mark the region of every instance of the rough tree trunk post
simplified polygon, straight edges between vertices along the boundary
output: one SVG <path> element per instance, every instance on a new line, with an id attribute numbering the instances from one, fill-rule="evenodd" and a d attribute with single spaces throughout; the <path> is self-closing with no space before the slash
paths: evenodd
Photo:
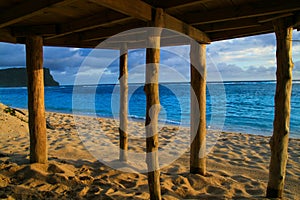
<path id="1" fill-rule="evenodd" d="M 205 153 L 206 149 L 206 45 L 192 42 L 190 51 L 191 67 L 191 120 L 191 141 L 192 139 L 190 150 L 190 173 L 205 175 L 206 173 L 206 157 Z"/>
<path id="2" fill-rule="evenodd" d="M 128 157 L 127 151 L 128 149 L 128 136 L 127 129 L 128 121 L 127 117 L 128 113 L 128 66 L 128 53 L 127 46 L 124 42 L 120 50 L 120 70 L 119 74 L 120 88 L 120 125 L 119 129 L 120 139 L 120 149 L 119 160 L 125 162 L 127 161 Z"/>
<path id="3" fill-rule="evenodd" d="M 281 198 L 283 194 L 287 160 L 288 158 L 288 144 L 290 120 L 290 102 L 292 83 L 292 70 L 293 66 L 292 57 L 292 28 L 293 27 L 289 26 L 288 20 L 282 19 L 273 22 L 276 35 L 277 43 L 277 49 L 276 53 L 277 61 L 277 70 L 276 74 L 277 82 L 276 86 L 275 103 L 275 114 L 273 128 L 273 135 L 270 141 L 271 151 L 271 159 L 269 169 L 269 178 L 267 190 L 267 197 L 271 198 Z"/>
<path id="4" fill-rule="evenodd" d="M 146 119 L 145 123 L 146 129 L 146 161 L 148 169 L 148 181 L 150 196 L 150 200 L 161 200 L 160 175 L 158 157 L 158 134 L 157 127 L 158 117 L 160 109 L 159 90 L 158 80 L 159 76 L 160 49 L 160 39 L 161 29 L 157 28 L 149 34 L 147 50 L 146 51 L 146 81 L 144 89 L 146 96 Z M 154 27 L 162 27 L 163 19 L 163 9 L 157 9 L 155 14 Z"/>
<path id="5" fill-rule="evenodd" d="M 44 87 L 43 64 L 43 40 L 41 36 L 31 35 L 26 37 L 26 61 L 28 81 L 28 100 L 29 120 L 30 142 L 30 163 L 46 163 L 48 159 L 47 150 L 46 122 L 45 116 L 44 95 Z"/>

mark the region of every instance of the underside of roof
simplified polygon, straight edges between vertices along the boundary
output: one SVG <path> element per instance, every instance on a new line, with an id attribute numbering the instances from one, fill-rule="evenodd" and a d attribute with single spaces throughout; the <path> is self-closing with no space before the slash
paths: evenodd
<path id="1" fill-rule="evenodd" d="M 44 46 L 81 47 L 93 48 L 106 39 L 122 32 L 137 28 L 148 27 L 150 23 L 153 19 L 156 8 L 162 8 L 164 11 L 165 28 L 173 30 L 190 37 L 201 43 L 208 43 L 216 41 L 274 32 L 273 28 L 273 24 L 276 19 L 283 18 L 288 19 L 293 27 L 300 30 L 300 0 L 197 0 L 83 0 L 0 0 L 0 42 L 20 43 L 24 43 L 27 35 L 33 34 L 42 35 L 44 39 Z M 180 37 L 177 34 L 171 35 L 166 34 L 161 46 L 179 45 L 188 43 L 188 39 Z M 134 37 L 127 37 L 128 48 L 142 48 L 144 41 L 139 41 Z M 120 41 L 115 40 L 115 42 L 123 42 L 120 35 Z M 141 37 L 146 34 L 140 31 Z M 110 48 L 118 48 L 112 44 Z"/>

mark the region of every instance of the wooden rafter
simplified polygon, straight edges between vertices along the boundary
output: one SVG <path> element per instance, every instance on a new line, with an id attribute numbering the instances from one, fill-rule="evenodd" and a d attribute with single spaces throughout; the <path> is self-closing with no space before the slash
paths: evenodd
<path id="1" fill-rule="evenodd" d="M 274 32 L 274 31 L 271 24 L 270 26 L 269 24 L 267 25 L 263 25 L 261 26 L 244 29 L 233 30 L 220 32 L 210 33 L 209 36 L 210 37 L 212 41 L 218 41 L 228 39 L 230 39 L 242 37 L 256 35 L 269 33 Z"/>
<path id="2" fill-rule="evenodd" d="M 62 24 L 58 25 L 58 33 L 54 36 L 48 38 L 53 38 L 60 37 L 76 32 L 84 31 L 97 28 L 103 26 L 116 23 L 124 22 L 129 20 L 133 18 L 127 17 L 123 14 L 115 12 L 108 12 L 105 16 L 104 18 L 102 13 L 101 15 L 96 15 L 76 21 L 64 24 Z"/>
<path id="3" fill-rule="evenodd" d="M 159 1 L 153 2 L 153 5 L 153 6 L 157 7 L 161 7 L 161 8 L 169 10 L 170 9 L 175 9 L 196 4 L 199 4 L 199 2 L 208 1 L 212 1 L 210 0 L 197 0 L 199 1 L 191 0 L 175 0 L 169 1 L 163 0 L 165 1 Z M 152 3 L 152 1 L 150 0 L 146 0 L 144 1 L 150 4 Z"/>
<path id="4" fill-rule="evenodd" d="M 223 31 L 233 30 L 247 28 L 256 27 L 261 25 L 257 22 L 257 19 L 251 18 L 249 19 L 243 20 L 243 23 L 240 22 L 240 20 L 236 20 L 225 22 L 220 22 L 208 24 L 205 24 L 196 26 L 196 28 L 198 28 L 201 30 L 205 30 L 206 33 L 218 32 Z"/>
<path id="5" fill-rule="evenodd" d="M 166 11 L 172 13 L 174 12 L 175 14 L 178 10 L 180 13 L 180 10 L 189 8 L 193 7 L 198 6 L 207 2 L 211 1 L 213 0 L 197 0 L 199 1 L 188 0 L 180 1 L 182 0 L 178 0 L 174 1 L 164 1 L 162 2 L 166 2 Z M 167 3 L 168 2 L 170 3 Z"/>
<path id="6" fill-rule="evenodd" d="M 218 9 L 202 12 L 186 13 L 184 17 L 185 21 L 192 25 L 209 24 L 209 23 L 222 22 L 230 20 L 245 19 L 245 18 L 256 17 L 267 15 L 277 14 L 296 11 L 300 10 L 300 5 L 299 0 L 290 0 L 283 4 L 283 1 L 277 1 L 270 0 L 266 1 L 260 1 L 254 4 L 247 4 L 240 6 L 237 8 L 231 7 Z"/>
<path id="7" fill-rule="evenodd" d="M 194 27 L 187 24 L 168 14 L 165 14 L 165 28 L 171 29 L 187 35 L 197 41 L 201 43 L 206 43 L 206 44 L 211 42 L 210 38 L 203 32 L 199 30 Z"/>
<path id="8" fill-rule="evenodd" d="M 57 38 L 49 40 L 45 40 L 44 45 L 47 46 L 60 46 L 69 47 L 90 48 L 94 48 L 100 44 L 101 42 L 100 48 L 111 49 L 120 49 L 120 44 L 126 41 L 117 41 L 119 40 L 113 41 L 108 41 L 104 39 L 101 39 L 89 41 L 79 41 L 79 37 L 77 42 L 71 41 L 75 39 L 71 34 L 70 36 L 67 36 L 63 38 L 65 39 L 59 38 Z M 165 47 L 167 46 L 171 46 L 186 45 L 190 44 L 190 39 L 186 37 L 178 36 L 177 37 L 165 38 L 164 37 L 161 41 L 161 46 Z M 143 40 L 135 41 L 129 41 L 128 39 L 127 43 L 128 49 L 136 49 L 145 48 L 147 45 L 147 41 Z M 21 41 L 19 41 L 19 43 L 24 43 Z"/>
<path id="9" fill-rule="evenodd" d="M 11 28 L 11 32 L 13 36 L 18 37 L 23 37 L 32 34 L 40 35 L 45 36 L 54 35 L 57 33 L 57 29 L 56 25 L 40 25 L 36 26 L 20 26 Z"/>
<path id="10" fill-rule="evenodd" d="M 74 2 L 75 0 L 38 0 L 40 1 L 32 0 L 28 0 L 14 6 L 10 9 L 0 14 L 0 28 L 2 28 L 16 23 L 34 16 L 41 14 L 47 9 L 51 6 L 60 6 Z"/>
<path id="11" fill-rule="evenodd" d="M 138 19 L 146 21 L 150 21 L 152 18 L 152 7 L 146 3 L 142 2 L 144 1 L 136 0 L 117 1 L 107 0 L 89 0 L 94 3 L 111 9 Z"/>
<path id="12" fill-rule="evenodd" d="M 92 0 L 94 3 L 107 7 L 111 9 L 141 20 L 150 21 L 152 20 L 152 6 L 146 3 L 139 0 L 118 1 L 100 0 Z M 187 35 L 201 43 L 210 43 L 210 40 L 205 33 L 193 27 L 174 17 L 166 13 L 164 13 L 165 28 L 171 29 Z M 144 12 L 139 12 L 142 10 Z"/>
<path id="13" fill-rule="evenodd" d="M 0 29 L 0 35 L 1 41 L 6 42 L 15 43 L 17 42 L 15 37 L 12 36 L 10 31 L 7 29 Z"/>

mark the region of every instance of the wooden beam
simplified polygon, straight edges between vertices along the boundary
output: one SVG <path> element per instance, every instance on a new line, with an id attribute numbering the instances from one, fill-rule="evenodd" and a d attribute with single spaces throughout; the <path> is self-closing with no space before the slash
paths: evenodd
<path id="1" fill-rule="evenodd" d="M 177 9 L 183 9 L 187 7 L 191 7 L 199 5 L 199 4 L 207 2 L 212 0 L 196 0 L 198 1 L 192 0 L 174 0 L 170 1 L 162 1 L 161 3 L 163 6 L 164 9 L 165 7 L 167 12 L 171 12 Z"/>
<path id="2" fill-rule="evenodd" d="M 147 0 L 143 0 L 147 3 L 150 4 L 154 7 L 166 9 L 166 10 L 173 9 L 181 8 L 187 6 L 193 5 L 195 4 L 199 4 L 199 2 L 208 1 L 206 0 L 197 0 L 199 1 L 191 0 L 181 0 L 163 1 L 159 1 Z"/>
<path id="3" fill-rule="evenodd" d="M 284 183 L 286 174 L 286 167 L 288 156 L 288 145 L 290 129 L 290 102 L 292 87 L 292 69 L 294 65 L 292 61 L 292 35 L 293 29 L 290 22 L 284 19 L 279 20 L 274 21 L 274 29 L 276 34 L 277 48 L 276 54 L 277 60 L 277 68 L 276 77 L 277 81 L 276 85 L 275 104 L 275 115 L 274 120 L 273 135 L 270 140 L 271 152 L 271 159 L 269 169 L 269 178 L 267 190 L 267 198 L 283 198 Z"/>
<path id="4" fill-rule="evenodd" d="M 201 45 L 195 42 L 191 42 L 191 47 L 190 53 L 191 65 L 191 112 L 190 110 L 191 116 L 191 136 L 190 159 L 190 173 L 205 175 L 206 173 L 206 45 Z"/>
<path id="5" fill-rule="evenodd" d="M 183 16 L 184 20 L 189 24 L 194 25 L 206 24 L 226 21 L 231 20 L 243 19 L 253 17 L 257 17 L 266 15 L 279 14 L 296 11 L 300 10 L 300 5 L 299 0 L 288 0 L 284 2 L 282 1 L 264 0 L 266 1 L 258 1 L 255 3 L 242 5 L 238 7 L 230 7 L 217 9 L 204 12 L 199 12 L 187 13 Z"/>
<path id="6" fill-rule="evenodd" d="M 14 35 L 16 37 L 25 37 L 32 34 L 44 36 L 54 35 L 58 32 L 57 31 L 56 25 L 40 25 L 36 26 L 25 26 L 12 27 L 11 29 L 12 35 Z"/>
<path id="7" fill-rule="evenodd" d="M 46 163 L 48 159 L 47 150 L 48 152 L 47 146 L 46 123 L 45 115 L 44 94 L 44 86 L 43 63 L 43 40 L 41 36 L 32 35 L 26 37 L 26 61 L 28 81 L 28 101 L 29 121 L 30 143 L 30 163 Z"/>
<path id="8" fill-rule="evenodd" d="M 12 35 L 10 30 L 3 28 L 1 29 L 0 30 L 0 42 L 4 42 L 15 43 L 17 42 L 16 37 L 15 37 Z"/>
<path id="9" fill-rule="evenodd" d="M 149 36 L 148 47 L 146 50 L 146 81 L 144 89 L 146 96 L 146 118 L 145 122 L 146 130 L 146 161 L 148 169 L 148 181 L 150 197 L 151 200 L 161 200 L 160 175 L 159 163 L 158 158 L 158 148 L 159 144 L 158 135 L 157 125 L 158 121 L 158 116 L 160 111 L 159 88 L 158 78 L 159 78 L 160 47 L 160 41 L 161 29 L 156 28 Z M 164 13 L 162 9 L 156 9 L 155 18 L 153 22 L 152 26 L 157 27 L 163 27 L 164 21 Z"/>
<path id="10" fill-rule="evenodd" d="M 121 1 L 99 0 L 92 0 L 93 2 L 98 4 L 102 6 L 104 6 L 132 17 L 146 21 L 151 21 L 152 19 L 152 7 L 146 3 L 143 2 L 139 0 L 131 0 L 125 1 L 119 2 Z M 166 13 L 164 15 L 164 20 L 165 22 L 164 27 L 170 29 L 174 30 L 187 35 L 198 41 L 202 43 L 210 43 L 210 39 L 208 38 L 206 34 L 191 26 L 177 19 Z"/>
<path id="11" fill-rule="evenodd" d="M 210 37 L 212 41 L 218 41 L 222 40 L 238 38 L 243 37 L 257 35 L 261 34 L 265 34 L 274 32 L 274 30 L 271 24 L 265 24 L 267 25 L 263 25 L 255 27 L 244 29 L 234 30 L 219 32 L 210 33 L 209 36 Z"/>
<path id="12" fill-rule="evenodd" d="M 119 25 L 117 29 L 115 28 L 101 28 L 89 31 L 87 31 L 80 33 L 80 37 L 82 41 L 92 41 L 96 40 L 105 39 L 111 37 L 115 35 L 123 32 L 126 31 L 137 28 L 142 27 L 146 25 L 144 22 L 135 22 L 137 23 L 128 24 L 120 26 Z"/>
<path id="13" fill-rule="evenodd" d="M 257 22 L 262 23 L 271 22 L 277 19 L 283 18 L 291 16 L 293 16 L 293 13 L 283 13 L 285 14 L 278 15 L 271 17 L 268 18 L 263 20 L 260 20 Z"/>
<path id="14" fill-rule="evenodd" d="M 209 33 L 225 31 L 232 30 L 248 28 L 256 27 L 262 25 L 257 22 L 257 19 L 249 18 L 251 19 L 246 19 L 242 21 L 240 20 L 234 20 L 230 21 L 213 23 L 209 24 L 205 24 L 196 26 L 196 28 L 197 28 L 204 31 L 205 33 Z"/>
<path id="15" fill-rule="evenodd" d="M 65 37 L 64 36 L 65 40 L 62 40 L 56 41 L 56 39 L 45 41 L 44 44 L 46 46 L 57 46 L 61 47 L 62 46 L 67 47 L 88 48 L 94 48 L 101 43 L 102 44 L 98 47 L 100 48 L 107 49 L 112 49 L 119 50 L 120 48 L 120 42 L 125 42 L 123 41 L 116 42 L 112 41 L 108 41 L 104 39 L 89 41 L 79 41 L 75 42 L 67 39 L 69 37 Z M 186 37 L 180 36 L 177 37 L 161 39 L 161 46 L 163 47 L 170 46 L 189 45 L 190 43 L 190 39 Z M 141 41 L 127 41 L 127 48 L 130 49 L 138 49 L 145 48 L 147 45 L 147 41 L 143 40 Z M 19 43 L 23 43 L 25 42 L 19 41 Z M 56 38 L 59 39 L 61 38 Z"/>
<path id="16" fill-rule="evenodd" d="M 55 38 L 49 37 L 45 38 L 45 45 L 49 45 L 58 46 L 61 44 L 61 46 L 67 45 L 69 44 L 73 46 L 90 42 L 94 43 L 93 41 L 99 42 L 98 43 L 98 44 L 102 41 L 117 34 L 121 32 L 140 27 L 146 25 L 145 22 L 138 22 L 131 24 L 127 24 L 120 26 L 117 27 L 119 28 L 106 28 L 108 27 L 102 28 L 97 28 L 92 30 L 80 32 L 62 36 L 63 37 L 53 37 Z M 119 50 L 120 48 L 121 47 L 117 48 Z"/>
<path id="17" fill-rule="evenodd" d="M 5 11 L 0 14 L 0 28 L 6 27 L 19 22 L 21 21 L 40 14 L 44 14 L 42 13 L 51 6 L 62 6 L 73 2 L 77 0 L 38 0 L 40 1 L 32 0 L 26 0 L 28 1 L 23 1 L 23 2 L 14 6 L 10 9 Z"/>
<path id="18" fill-rule="evenodd" d="M 168 14 L 166 13 L 164 14 L 165 28 L 167 28 L 182 33 L 201 43 L 208 44 L 211 42 L 210 38 L 203 32 L 199 30 L 194 27 L 187 24 Z"/>
<path id="19" fill-rule="evenodd" d="M 73 44 L 75 47 L 77 43 L 79 46 L 82 41 L 81 42 L 81 38 L 79 33 L 74 33 L 76 34 L 67 35 L 63 37 L 55 38 L 51 39 L 45 38 L 44 41 L 44 45 L 45 45 L 49 46 L 47 45 L 60 46 L 68 46 L 68 44 Z"/>
<path id="20" fill-rule="evenodd" d="M 120 112 L 119 110 L 120 122 L 119 130 L 120 138 L 120 149 L 119 160 L 125 162 L 128 160 L 128 132 L 127 134 L 128 121 L 127 116 L 128 118 L 128 51 L 126 43 L 123 43 L 120 50 L 120 61 L 119 65 L 120 65 L 119 71 L 120 93 Z"/>
<path id="21" fill-rule="evenodd" d="M 129 16 L 145 21 L 150 21 L 152 18 L 152 7 L 146 3 L 142 1 L 138 0 L 115 1 L 110 0 L 89 0 L 94 3 L 111 9 Z"/>
<path id="22" fill-rule="evenodd" d="M 76 21 L 71 22 L 69 23 L 61 24 L 57 26 L 58 31 L 56 35 L 47 38 L 50 39 L 60 37 L 76 32 L 86 31 L 89 30 L 94 29 L 105 26 L 110 24 L 121 23 L 125 22 L 132 19 L 132 17 L 127 17 L 124 15 L 120 13 L 114 12 L 109 12 L 105 14 L 101 13 L 100 15 L 96 15 Z"/>

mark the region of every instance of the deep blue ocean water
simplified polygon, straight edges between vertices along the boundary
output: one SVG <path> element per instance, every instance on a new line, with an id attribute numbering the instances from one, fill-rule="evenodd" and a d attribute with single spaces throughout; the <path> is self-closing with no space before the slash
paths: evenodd
<path id="1" fill-rule="evenodd" d="M 276 85 L 274 81 L 259 81 L 257 82 L 237 82 L 213 83 L 208 83 L 207 88 L 207 127 L 213 129 L 221 129 L 225 131 L 265 135 L 272 135 L 274 112 L 274 97 Z M 85 115 L 95 115 L 103 117 L 118 117 L 119 105 L 119 85 L 88 85 L 86 86 L 71 86 L 49 87 L 45 87 L 45 102 L 47 111 L 51 111 L 67 113 L 73 113 Z M 190 85 L 187 83 L 165 83 L 160 85 L 160 99 L 162 107 L 160 114 L 160 119 L 161 123 L 178 124 L 185 126 L 189 126 L 190 109 Z M 145 102 L 146 98 L 144 93 L 142 84 L 129 84 L 129 117 L 133 120 L 143 120 L 145 115 Z M 0 102 L 12 107 L 21 108 L 27 108 L 27 88 L 0 88 Z M 300 138 L 300 81 L 294 81 L 293 86 L 291 104 L 291 120 L 290 129 L 291 137 Z"/>

